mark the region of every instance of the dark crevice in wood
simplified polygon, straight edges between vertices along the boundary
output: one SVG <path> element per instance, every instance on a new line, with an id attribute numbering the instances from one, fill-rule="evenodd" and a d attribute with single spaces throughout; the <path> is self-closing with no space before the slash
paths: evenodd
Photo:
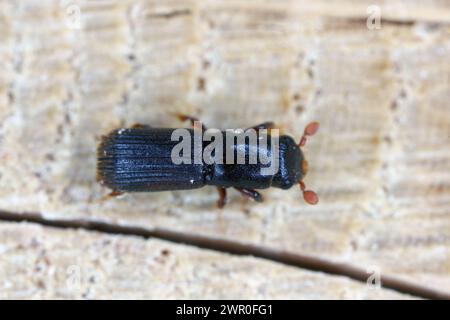
<path id="1" fill-rule="evenodd" d="M 191 10 L 187 9 L 181 9 L 179 10 L 174 10 L 169 12 L 161 13 L 156 13 L 148 14 L 147 17 L 152 18 L 159 18 L 170 19 L 175 17 L 182 16 L 191 15 Z"/>
<path id="2" fill-rule="evenodd" d="M 30 222 L 49 227 L 64 229 L 81 229 L 115 235 L 138 236 L 146 239 L 153 238 L 193 246 L 203 249 L 213 250 L 219 252 L 242 256 L 251 256 L 305 269 L 328 274 L 346 277 L 366 283 L 369 276 L 366 270 L 347 264 L 334 262 L 311 256 L 287 252 L 250 244 L 241 243 L 233 241 L 214 238 L 161 229 L 149 229 L 131 226 L 120 226 L 108 223 L 96 221 L 52 219 L 47 219 L 37 213 L 16 213 L 4 211 L 0 211 L 0 221 L 7 222 Z M 381 275 L 381 287 L 402 293 L 426 299 L 450 299 L 450 293 L 433 289 L 388 275 Z"/>
<path id="3" fill-rule="evenodd" d="M 387 18 L 380 16 L 380 27 L 382 30 L 383 26 L 404 27 L 408 27 L 409 28 L 414 26 L 420 24 L 426 25 L 429 29 L 435 29 L 441 27 L 445 27 L 449 25 L 449 22 L 445 21 L 422 20 L 412 19 L 405 19 Z M 358 16 L 350 17 L 345 17 L 328 16 L 330 22 L 341 23 L 341 28 L 350 28 L 354 30 L 359 28 L 362 29 L 367 29 L 367 25 L 368 17 L 362 17 Z M 337 29 L 340 27 L 332 24 L 332 29 Z"/>
<path id="4" fill-rule="evenodd" d="M 412 20 L 402 20 L 398 19 L 386 18 L 381 17 L 380 19 L 381 27 L 384 23 L 386 25 L 411 27 L 412 26 L 413 26 L 420 21 Z M 362 26 L 366 26 L 367 22 L 367 18 L 361 17 L 350 17 L 346 18 L 341 18 L 344 20 L 352 24 L 360 25 Z"/>

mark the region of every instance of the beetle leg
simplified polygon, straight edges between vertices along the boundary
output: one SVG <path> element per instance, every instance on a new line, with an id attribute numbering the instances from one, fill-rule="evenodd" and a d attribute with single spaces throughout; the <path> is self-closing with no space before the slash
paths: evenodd
<path id="1" fill-rule="evenodd" d="M 103 201 L 109 200 L 114 197 L 118 197 L 124 194 L 125 193 L 120 191 L 114 190 L 112 191 L 107 195 L 102 198 L 102 202 Z"/>
<path id="2" fill-rule="evenodd" d="M 152 127 L 148 125 L 144 125 L 139 123 L 136 123 L 132 125 L 131 128 L 136 129 L 146 128 L 150 128 Z"/>
<path id="3" fill-rule="evenodd" d="M 195 123 L 200 121 L 198 118 L 187 115 L 180 113 L 175 113 L 175 115 L 179 120 L 183 122 L 186 121 L 190 121 L 192 126 L 195 127 Z M 206 126 L 202 123 L 202 128 L 205 132 L 207 130 Z"/>
<path id="4" fill-rule="evenodd" d="M 265 122 L 252 127 L 246 129 L 246 130 L 253 129 L 257 131 L 261 130 L 262 129 L 271 129 L 275 128 L 275 123 L 270 121 L 269 122 Z"/>
<path id="5" fill-rule="evenodd" d="M 120 191 L 114 190 L 107 196 L 112 197 L 117 197 L 123 195 L 124 193 Z"/>
<path id="6" fill-rule="evenodd" d="M 253 199 L 254 200 L 258 202 L 262 202 L 263 200 L 263 198 L 261 194 L 257 191 L 252 189 L 240 188 L 234 187 L 234 189 L 235 189 L 245 196 Z"/>
<path id="7" fill-rule="evenodd" d="M 226 188 L 221 187 L 217 187 L 217 188 L 219 195 L 219 199 L 217 203 L 218 208 L 220 208 L 220 209 L 224 207 L 226 203 L 227 193 Z"/>

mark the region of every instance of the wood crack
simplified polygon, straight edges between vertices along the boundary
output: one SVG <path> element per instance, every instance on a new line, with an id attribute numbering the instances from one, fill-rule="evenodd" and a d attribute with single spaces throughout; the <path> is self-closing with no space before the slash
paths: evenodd
<path id="1" fill-rule="evenodd" d="M 186 16 L 191 14 L 191 10 L 187 9 L 181 9 L 179 10 L 175 10 L 168 12 L 160 13 L 156 13 L 148 14 L 147 17 L 152 18 L 160 18 L 169 19 L 180 16 Z"/>
<path id="2" fill-rule="evenodd" d="M 342 276 L 365 283 L 369 275 L 364 269 L 345 263 L 334 262 L 308 255 L 287 252 L 256 245 L 242 243 L 234 241 L 195 235 L 163 229 L 149 229 L 132 226 L 121 226 L 99 221 L 52 219 L 46 219 L 39 213 L 17 213 L 5 211 L 0 211 L 0 221 L 7 222 L 29 222 L 48 227 L 63 229 L 80 229 L 114 235 L 135 236 L 146 239 L 153 238 L 215 251 L 240 256 L 251 256 L 304 269 L 333 275 Z M 433 289 L 389 275 L 381 275 L 381 286 L 384 288 L 426 299 L 450 299 L 450 293 Z"/>

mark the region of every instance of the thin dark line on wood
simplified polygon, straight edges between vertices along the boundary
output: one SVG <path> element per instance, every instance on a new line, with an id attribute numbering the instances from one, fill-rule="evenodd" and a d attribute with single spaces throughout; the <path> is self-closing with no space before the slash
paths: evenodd
<path id="1" fill-rule="evenodd" d="M 395 19 L 385 18 L 381 17 L 380 20 L 381 25 L 385 24 L 386 25 L 391 25 L 400 27 L 402 26 L 409 27 L 413 26 L 420 21 L 412 20 L 405 20 Z M 367 21 L 367 17 L 344 17 L 340 19 L 348 22 L 366 27 Z"/>
<path id="2" fill-rule="evenodd" d="M 431 28 L 435 28 L 441 26 L 447 26 L 450 22 L 443 20 L 421 19 L 413 18 L 409 19 L 405 19 L 394 17 L 385 17 L 381 14 L 380 19 L 381 26 L 385 25 L 389 25 L 399 27 L 411 27 L 417 24 L 425 24 Z M 352 16 L 339 16 L 327 14 L 321 15 L 327 18 L 331 21 L 340 21 L 347 22 L 354 25 L 355 27 L 362 26 L 366 27 L 369 16 L 362 16 L 358 15 Z"/>
<path id="3" fill-rule="evenodd" d="M 191 14 L 191 10 L 187 9 L 181 9 L 179 10 L 175 10 L 168 12 L 160 13 L 156 13 L 148 14 L 147 17 L 154 18 L 161 18 L 168 19 L 173 18 L 179 16 L 184 16 L 189 15 Z"/>
<path id="4" fill-rule="evenodd" d="M 120 226 L 108 223 L 97 221 L 53 219 L 47 219 L 38 213 L 19 213 L 0 211 L 0 221 L 7 222 L 30 222 L 49 227 L 64 229 L 81 229 L 115 235 L 138 236 L 146 239 L 153 238 L 197 247 L 240 256 L 251 256 L 300 268 L 332 275 L 343 276 L 366 283 L 370 275 L 366 270 L 349 264 L 334 262 L 308 255 L 293 253 L 245 243 L 189 234 L 162 229 L 149 229 L 131 226 Z M 425 299 L 450 299 L 450 293 L 437 290 L 389 275 L 381 275 L 381 287 Z"/>

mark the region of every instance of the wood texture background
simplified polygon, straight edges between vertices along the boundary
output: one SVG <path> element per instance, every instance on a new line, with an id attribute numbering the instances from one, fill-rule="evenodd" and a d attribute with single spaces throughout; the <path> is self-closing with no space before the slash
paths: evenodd
<path id="1" fill-rule="evenodd" d="M 450 2 L 446 1 L 197 1 L 2 1 L 0 7 L 0 210 L 13 214 L 36 213 L 48 220 L 98 221 L 121 226 L 138 226 L 149 230 L 162 229 L 262 246 L 276 250 L 297 253 L 367 269 L 375 268 L 388 275 L 450 295 Z M 107 298 L 124 296 L 132 298 L 391 298 L 407 297 L 385 289 L 373 290 L 360 282 L 250 258 L 233 256 L 161 241 L 75 230 L 57 230 L 43 226 L 9 223 L 0 221 L 0 296 L 5 297 Z M 100 136 L 117 127 L 138 123 L 175 127 L 181 124 L 169 114 L 175 111 L 197 115 L 210 127 L 228 128 L 245 127 L 268 120 L 276 121 L 285 132 L 299 138 L 305 124 L 314 119 L 321 122 L 321 132 L 309 141 L 305 151 L 311 168 L 305 182 L 321 196 L 317 207 L 305 206 L 298 189 L 263 191 L 266 201 L 259 205 L 230 192 L 229 205 L 222 211 L 215 208 L 217 195 L 213 187 L 194 191 L 131 195 L 108 201 L 101 200 L 108 191 L 95 182 L 96 149 Z M 100 272 L 106 281 L 86 282 L 75 292 L 66 289 L 67 274 L 55 272 L 44 278 L 32 268 L 42 258 L 48 266 L 62 269 L 74 265 Z M 367 29 L 367 7 L 377 3 L 381 9 L 381 29 Z M 147 268 L 129 282 L 123 275 L 141 263 Z M 80 28 L 73 28 L 73 15 L 66 10 L 78 7 L 82 10 Z M 155 263 L 162 263 L 161 274 L 152 272 Z M 172 255 L 161 257 L 162 248 L 169 248 Z M 158 283 L 155 289 L 144 284 Z"/>

